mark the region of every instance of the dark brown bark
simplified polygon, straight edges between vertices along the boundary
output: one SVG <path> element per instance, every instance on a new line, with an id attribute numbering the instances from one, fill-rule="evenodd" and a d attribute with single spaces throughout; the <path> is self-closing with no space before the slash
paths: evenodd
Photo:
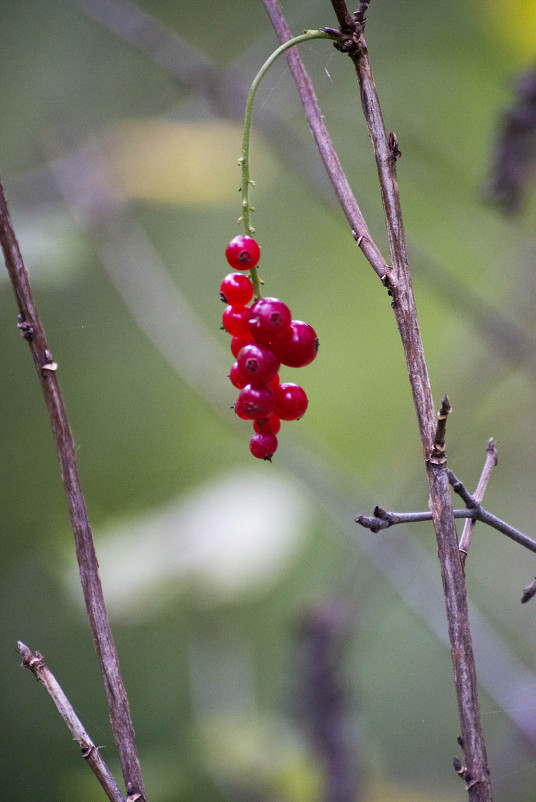
<path id="1" fill-rule="evenodd" d="M 57 366 L 52 359 L 34 301 L 28 275 L 11 221 L 3 187 L 0 182 L 0 241 L 6 265 L 19 309 L 19 329 L 29 345 L 45 399 L 55 441 L 73 531 L 83 593 L 92 634 L 104 681 L 113 733 L 118 749 L 128 795 L 139 800 L 147 800 L 136 749 L 134 731 L 126 692 L 120 671 L 118 658 L 105 606 L 92 533 L 78 472 L 75 448 L 57 375 Z"/>
<path id="2" fill-rule="evenodd" d="M 409 268 L 396 171 L 396 162 L 400 154 L 396 137 L 392 132 L 387 136 L 373 78 L 365 40 L 363 15 L 368 3 L 362 3 L 351 26 L 345 0 L 331 0 L 346 40 L 338 48 L 349 53 L 355 65 L 361 92 L 361 101 L 376 159 L 389 242 L 392 272 L 387 267 L 381 277 L 392 298 L 392 305 L 403 346 L 420 433 L 430 492 L 430 504 L 438 546 L 462 736 L 466 764 L 462 771 L 470 802 L 491 802 L 492 798 L 485 744 L 481 727 L 473 650 L 470 629 L 463 567 L 460 558 L 445 458 L 436 459 L 433 455 L 436 417 L 418 321 Z M 293 50 L 288 53 L 287 58 L 320 152 L 327 151 L 331 158 L 322 157 L 336 192 L 346 197 L 347 182 L 341 170 L 330 168 L 334 161 L 331 142 L 320 126 L 311 126 L 311 120 L 321 116 L 316 99 L 307 86 L 306 75 L 298 53 Z M 280 40 L 285 41 L 291 36 L 275 0 L 263 0 Z M 352 223 L 358 244 L 363 246 L 359 231 Z M 371 264 L 378 274 L 378 262 Z"/>

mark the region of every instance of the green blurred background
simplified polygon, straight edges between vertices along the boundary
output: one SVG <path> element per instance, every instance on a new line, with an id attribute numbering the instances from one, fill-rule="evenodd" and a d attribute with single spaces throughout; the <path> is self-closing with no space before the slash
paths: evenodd
<path id="1" fill-rule="evenodd" d="M 304 420 L 283 427 L 273 465 L 248 455 L 249 426 L 234 417 L 227 334 L 220 331 L 219 281 L 228 271 L 222 252 L 238 231 L 241 85 L 246 86 L 277 43 L 261 2 L 194 3 L 178 0 L 119 5 L 118 28 L 137 31 L 135 9 L 143 9 L 179 38 L 159 55 L 177 61 L 178 76 L 92 18 L 81 7 L 116 10 L 116 2 L 0 2 L 0 171 L 67 402 L 148 792 L 153 801 L 325 800 L 326 768 L 311 725 L 318 700 L 311 690 L 311 666 L 324 654 L 340 705 L 341 748 L 355 776 L 355 800 L 463 800 L 464 788 L 452 769 L 458 725 L 434 537 L 429 524 L 375 535 L 357 528 L 352 518 L 380 504 L 389 509 L 426 509 L 427 489 L 403 356 L 387 297 L 354 242 L 325 179 L 284 59 L 271 70 L 257 97 L 252 148 L 253 201 L 266 293 L 282 298 L 319 333 L 321 349 L 315 364 L 283 377 L 303 384 L 311 402 Z M 499 463 L 486 494 L 487 508 L 533 535 L 535 458 L 534 368 L 535 362 L 534 197 L 510 220 L 482 200 L 500 113 L 511 103 L 514 74 L 531 65 L 536 51 L 536 14 L 531 0 L 509 4 L 507 15 L 491 0 L 446 6 L 443 2 L 373 0 L 367 37 L 387 127 L 396 132 L 402 154 L 399 176 L 421 325 L 436 404 L 447 391 L 454 409 L 448 432 L 449 463 L 471 490 L 477 483 L 489 436 L 498 440 Z M 42 652 L 107 762 L 120 775 L 99 672 L 81 601 L 71 535 L 52 439 L 31 357 L 16 328 L 16 307 L 5 275 L 0 281 L 1 545 L 0 752 L 3 800 L 104 800 L 46 692 L 18 666 L 17 639 Z M 521 590 L 536 574 L 534 557 L 494 531 L 478 527 L 467 566 L 483 718 L 496 800 L 533 801 L 536 778 L 536 696 L 534 603 L 520 606 Z M 352 65 L 324 41 L 301 47 L 341 160 L 375 237 L 387 253 L 375 171 Z M 282 6 L 294 31 L 336 23 L 327 0 L 289 0 Z M 312 631 L 324 633 L 324 647 L 316 654 Z"/>

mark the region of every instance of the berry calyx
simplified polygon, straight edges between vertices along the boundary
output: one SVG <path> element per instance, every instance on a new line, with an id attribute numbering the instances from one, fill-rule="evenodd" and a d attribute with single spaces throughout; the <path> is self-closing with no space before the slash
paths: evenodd
<path id="1" fill-rule="evenodd" d="M 225 254 L 228 262 L 233 269 L 243 271 L 252 269 L 258 264 L 260 257 L 260 248 L 256 241 L 251 237 L 246 235 L 238 235 L 231 240 L 226 249 Z"/>
<path id="2" fill-rule="evenodd" d="M 277 438 L 274 433 L 264 432 L 257 433 L 251 438 L 249 447 L 252 454 L 256 458 L 270 461 L 277 448 L 278 444 Z"/>
<path id="3" fill-rule="evenodd" d="M 274 352 L 282 364 L 292 367 L 302 367 L 311 363 L 315 358 L 318 352 L 319 344 L 315 330 L 308 324 L 302 321 L 296 320 L 292 320 L 289 328 L 283 337 L 274 342 L 273 347 Z M 254 316 L 252 315 L 249 322 L 250 329 Z"/>
<path id="4" fill-rule="evenodd" d="M 245 420 L 258 420 L 266 418 L 273 412 L 275 403 L 274 393 L 267 386 L 257 387 L 247 384 L 241 391 L 235 404 L 235 411 L 238 416 Z"/>
<path id="5" fill-rule="evenodd" d="M 254 421 L 253 426 L 255 433 L 270 433 L 277 435 L 281 427 L 281 421 L 276 415 L 272 413 L 268 418 L 260 420 Z"/>
<path id="6" fill-rule="evenodd" d="M 251 316 L 249 322 L 249 329 L 255 340 L 260 343 L 268 345 L 276 341 L 288 332 L 291 322 L 291 313 L 289 307 L 282 301 L 276 298 L 266 297 L 258 300 L 251 308 Z"/>
<path id="7" fill-rule="evenodd" d="M 248 277 L 241 273 L 230 273 L 222 281 L 220 285 L 220 296 L 222 301 L 227 304 L 234 305 L 245 305 L 249 303 L 253 297 L 254 291 L 253 285 Z"/>
<path id="8" fill-rule="evenodd" d="M 246 306 L 238 306 L 228 305 L 225 309 L 222 315 L 222 322 L 225 330 L 233 336 L 247 335 L 249 333 L 248 324 L 251 314 L 251 308 Z"/>
<path id="9" fill-rule="evenodd" d="M 248 377 L 248 382 L 255 386 L 265 385 L 277 375 L 280 365 L 279 361 L 268 347 L 260 345 L 256 343 L 251 343 L 243 347 L 239 353 L 237 359 L 237 364 L 244 375 Z"/>
<path id="10" fill-rule="evenodd" d="M 293 383 L 282 383 L 274 390 L 275 400 L 275 406 L 273 412 L 279 418 L 286 421 L 296 420 L 302 417 L 306 410 L 308 405 L 307 395 L 301 386 Z"/>

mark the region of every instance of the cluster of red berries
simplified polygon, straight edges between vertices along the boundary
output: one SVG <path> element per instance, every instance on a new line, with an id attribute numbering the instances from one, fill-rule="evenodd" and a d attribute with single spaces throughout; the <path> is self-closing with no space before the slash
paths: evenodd
<path id="1" fill-rule="evenodd" d="M 278 446 L 277 436 L 282 420 L 288 421 L 300 419 L 307 409 L 308 399 L 302 387 L 293 383 L 281 383 L 279 377 L 280 365 L 302 367 L 312 362 L 318 352 L 318 340 L 313 327 L 299 320 L 292 320 L 289 307 L 279 299 L 271 297 L 262 298 L 248 306 L 254 295 L 254 288 L 250 279 L 243 272 L 228 274 L 220 284 L 221 300 L 227 304 L 222 316 L 223 327 L 232 336 L 231 351 L 236 360 L 230 371 L 230 381 L 240 391 L 234 407 L 236 413 L 241 419 L 253 421 L 254 434 L 250 442 L 250 451 L 256 458 L 270 460 Z M 237 235 L 226 247 L 226 257 L 231 267 L 240 271 L 246 271 L 256 267 L 260 258 L 260 248 L 254 239 L 245 235 Z"/>

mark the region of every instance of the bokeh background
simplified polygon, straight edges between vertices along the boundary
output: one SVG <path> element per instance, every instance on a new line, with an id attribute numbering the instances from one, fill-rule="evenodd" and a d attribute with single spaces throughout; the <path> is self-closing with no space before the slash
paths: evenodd
<path id="1" fill-rule="evenodd" d="M 24 0 L 0 3 L 0 171 L 67 402 L 148 791 L 157 802 L 321 801 L 334 774 L 348 782 L 338 801 L 463 800 L 464 788 L 452 769 L 458 725 L 433 529 L 425 524 L 374 534 L 357 528 L 352 519 L 379 504 L 391 510 L 426 509 L 427 489 L 407 377 L 388 298 L 357 248 L 324 176 L 284 59 L 267 76 L 256 100 L 252 151 L 254 217 L 267 293 L 282 298 L 318 331 L 322 349 L 313 365 L 283 377 L 303 384 L 311 401 L 304 420 L 284 426 L 274 464 L 255 461 L 248 452 L 249 426 L 233 416 L 228 335 L 220 331 L 219 281 L 229 271 L 222 252 L 239 228 L 238 168 L 244 91 L 277 42 L 261 2 L 191 3 L 184 0 L 121 1 Z M 535 204 L 530 186 L 518 215 L 506 215 L 484 199 L 501 115 L 514 101 L 515 75 L 531 67 L 536 55 L 536 13 L 531 0 L 510 3 L 373 0 L 367 36 L 386 123 L 400 139 L 399 177 L 421 325 L 436 403 L 448 391 L 454 410 L 448 425 L 449 463 L 470 489 L 476 486 L 489 436 L 497 439 L 500 459 L 484 500 L 491 511 L 533 535 L 535 462 Z M 42 652 L 116 776 L 120 776 L 96 659 L 81 600 L 71 534 L 49 425 L 29 353 L 16 329 L 16 306 L 5 275 L 0 277 L 1 539 L 0 741 L 2 798 L 21 802 L 105 799 L 45 692 L 19 665 L 17 639 Z M 520 606 L 521 590 L 536 574 L 535 557 L 493 531 L 478 526 L 467 564 L 482 712 L 497 801 L 531 802 L 536 781 L 536 695 L 534 603 Z M 387 253 L 375 170 L 351 64 L 324 41 L 301 47 L 337 150 L 374 235 Z M 282 6 L 294 31 L 336 23 L 327 0 L 289 0 Z M 328 729 L 337 747 L 330 758 Z"/>

